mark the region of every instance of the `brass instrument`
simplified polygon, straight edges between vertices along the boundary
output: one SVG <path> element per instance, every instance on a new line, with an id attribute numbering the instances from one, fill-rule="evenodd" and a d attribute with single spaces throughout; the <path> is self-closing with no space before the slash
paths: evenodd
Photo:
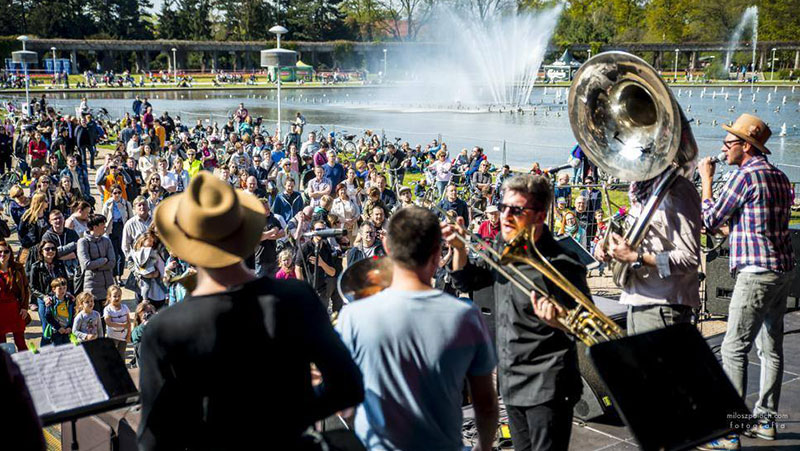
<path id="1" fill-rule="evenodd" d="M 697 157 L 697 146 L 687 119 L 670 90 L 655 69 L 640 58 L 624 52 L 613 51 L 599 54 L 584 63 L 576 73 L 569 94 L 568 108 L 571 126 L 577 140 L 589 159 L 605 172 L 630 182 L 650 180 L 661 176 L 636 221 L 623 236 L 632 248 L 638 248 L 643 240 L 652 217 L 670 187 L 678 177 L 689 175 L 690 163 Z M 612 260 L 611 265 L 615 283 L 622 288 L 626 283 L 629 265 Z"/>
<path id="2" fill-rule="evenodd" d="M 565 310 L 566 314 L 558 318 L 559 322 L 576 337 L 588 346 L 622 337 L 622 330 L 609 318 L 582 292 L 568 280 L 543 257 L 536 247 L 533 239 L 536 231 L 535 225 L 529 228 L 521 230 L 508 242 L 500 254 L 490 244 L 473 234 L 465 236 L 456 231 L 456 236 L 469 250 L 488 263 L 492 268 L 509 281 L 517 288 L 527 295 L 534 290 L 538 295 L 547 297 Z M 549 296 L 548 292 L 539 286 L 512 263 L 520 263 L 533 267 L 562 290 L 577 302 L 574 307 L 568 308 Z M 445 212 L 434 206 L 435 211 L 444 216 Z M 479 245 L 472 244 L 474 239 Z"/>
<path id="3" fill-rule="evenodd" d="M 378 258 L 366 258 L 348 266 L 340 275 L 337 282 L 337 289 L 342 299 L 345 304 L 376 294 L 386 288 L 391 284 L 393 273 L 393 268 L 389 258 L 385 257 Z"/>

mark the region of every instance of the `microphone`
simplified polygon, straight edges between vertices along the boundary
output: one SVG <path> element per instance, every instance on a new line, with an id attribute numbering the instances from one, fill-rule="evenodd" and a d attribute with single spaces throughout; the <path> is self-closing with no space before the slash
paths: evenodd
<path id="1" fill-rule="evenodd" d="M 302 235 L 305 237 L 313 237 L 318 236 L 323 238 L 336 237 L 340 237 L 345 235 L 346 231 L 341 228 L 336 229 L 325 229 L 307 232 Z"/>
<path id="2" fill-rule="evenodd" d="M 727 163 L 727 156 L 725 152 L 722 152 L 717 155 L 711 158 L 712 163 L 725 164 Z"/>
<path id="3" fill-rule="evenodd" d="M 576 168 L 580 165 L 580 160 L 576 158 L 577 159 L 574 159 L 569 163 L 554 167 L 549 168 L 544 171 L 545 172 L 552 174 L 554 174 L 562 170 L 572 168 Z"/>

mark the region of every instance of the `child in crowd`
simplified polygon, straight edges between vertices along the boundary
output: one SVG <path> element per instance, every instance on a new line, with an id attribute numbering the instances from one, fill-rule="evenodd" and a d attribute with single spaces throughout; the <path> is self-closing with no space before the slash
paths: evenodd
<path id="1" fill-rule="evenodd" d="M 147 300 L 145 300 L 138 304 L 135 311 L 134 324 L 134 328 L 131 334 L 131 341 L 134 347 L 134 354 L 138 362 L 139 359 L 139 348 L 144 331 L 148 321 L 156 313 L 156 309 L 152 303 Z"/>
<path id="2" fill-rule="evenodd" d="M 285 249 L 279 253 L 278 258 L 278 263 L 280 268 L 275 275 L 275 278 L 281 280 L 295 279 L 296 277 L 294 270 L 294 257 L 293 253 L 291 249 Z"/>
<path id="3" fill-rule="evenodd" d="M 52 344 L 57 345 L 69 343 L 73 323 L 75 306 L 73 297 L 67 293 L 67 283 L 66 279 L 62 277 L 58 277 L 51 282 L 50 286 L 53 294 L 45 302 L 46 306 L 45 313 L 45 323 L 43 335 L 51 340 Z"/>
<path id="4" fill-rule="evenodd" d="M 107 337 L 112 339 L 124 361 L 127 344 L 130 328 L 129 308 L 122 303 L 122 291 L 119 286 L 113 285 L 108 288 L 106 303 L 103 312 L 104 321 L 107 326 Z"/>
<path id="5" fill-rule="evenodd" d="M 94 310 L 94 296 L 89 292 L 83 292 L 76 297 L 76 308 L 78 312 L 75 316 L 72 328 L 73 333 L 81 342 L 88 341 L 103 337 L 103 329 L 101 325 L 102 318 L 98 312 Z"/>
<path id="6" fill-rule="evenodd" d="M 183 301 L 187 293 L 187 289 L 180 281 L 184 280 L 191 275 L 195 271 L 189 264 L 170 253 L 170 255 L 167 260 L 163 281 L 167 288 L 167 293 L 168 305 L 172 305 Z"/>

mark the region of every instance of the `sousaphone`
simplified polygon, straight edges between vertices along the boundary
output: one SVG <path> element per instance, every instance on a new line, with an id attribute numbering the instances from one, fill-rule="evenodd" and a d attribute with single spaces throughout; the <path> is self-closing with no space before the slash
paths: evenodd
<path id="1" fill-rule="evenodd" d="M 697 146 L 688 121 L 671 91 L 656 70 L 642 59 L 629 53 L 613 51 L 599 54 L 585 62 L 576 73 L 569 94 L 569 118 L 573 132 L 582 149 L 590 160 L 606 173 L 630 182 L 641 182 L 660 177 L 636 221 L 623 235 L 632 248 L 638 248 L 643 240 L 653 214 L 677 177 L 690 175 L 691 163 L 697 156 Z M 625 285 L 629 266 L 612 260 L 611 266 L 615 283 L 620 287 Z"/>

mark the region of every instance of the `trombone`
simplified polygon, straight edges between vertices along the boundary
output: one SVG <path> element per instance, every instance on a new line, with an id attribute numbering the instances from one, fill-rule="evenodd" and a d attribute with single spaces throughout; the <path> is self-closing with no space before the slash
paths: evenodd
<path id="1" fill-rule="evenodd" d="M 480 258 L 518 289 L 527 295 L 532 291 L 551 300 L 560 306 L 567 313 L 558 317 L 558 322 L 588 346 L 623 337 L 620 327 L 598 309 L 591 299 L 570 282 L 543 257 L 536 247 L 533 238 L 537 229 L 535 225 L 527 229 L 520 230 L 505 246 L 501 253 L 493 249 L 491 245 L 470 231 L 463 234 L 456 230 L 455 235 L 457 239 L 464 243 L 465 247 Z M 533 267 L 577 302 L 571 309 L 552 298 L 547 291 L 539 286 L 513 263 L 520 263 Z M 443 217 L 448 218 L 447 213 L 437 206 L 432 206 L 434 210 Z M 479 244 L 473 244 L 473 240 Z"/>

